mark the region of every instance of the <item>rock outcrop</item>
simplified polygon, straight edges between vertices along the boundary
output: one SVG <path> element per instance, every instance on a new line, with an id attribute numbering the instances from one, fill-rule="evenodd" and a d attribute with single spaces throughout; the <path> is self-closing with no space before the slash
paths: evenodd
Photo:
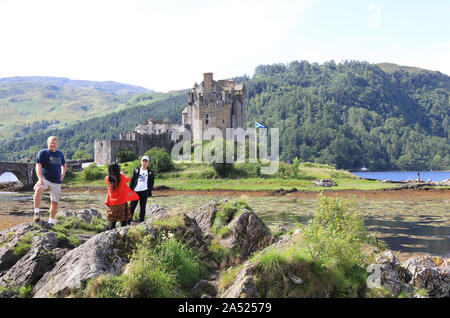
<path id="1" fill-rule="evenodd" d="M 257 264 L 249 261 L 248 260 L 237 274 L 231 285 L 219 295 L 223 298 L 248 298 L 246 297 L 254 298 L 263 297 L 258 292 L 256 285 L 256 281 L 258 273 Z M 283 236 L 276 242 L 262 250 L 261 250 L 262 254 L 270 249 L 281 250 L 288 247 L 294 243 L 294 239 L 300 234 L 300 229 L 296 229 L 292 234 L 287 234 Z M 295 284 L 299 284 L 301 278 L 291 274 L 291 279 Z"/>
<path id="2" fill-rule="evenodd" d="M 0 276 L 17 262 L 18 259 L 17 252 L 15 256 L 14 251 L 22 241 L 28 233 L 36 230 L 35 225 L 28 223 L 23 223 L 7 230 L 0 232 Z"/>
<path id="3" fill-rule="evenodd" d="M 84 244 L 70 251 L 63 256 L 52 270 L 44 275 L 35 286 L 33 292 L 35 298 L 58 296 L 56 297 L 63 297 L 69 295 L 71 291 L 84 286 L 88 280 L 101 274 L 110 274 L 117 275 L 121 273 L 123 266 L 127 264 L 134 244 L 132 235 L 129 233 L 133 231 L 133 227 L 123 227 L 103 232 L 91 238 Z M 154 230 L 145 224 L 140 227 L 145 230 L 146 234 L 156 238 Z"/>
<path id="4" fill-rule="evenodd" d="M 402 291 L 402 287 L 405 281 L 409 281 L 409 277 L 408 273 L 402 266 L 399 260 L 394 256 L 392 252 L 388 250 L 383 253 L 376 258 L 375 263 L 368 266 L 367 270 L 368 274 L 367 283 L 368 288 L 377 288 L 381 286 L 384 286 L 389 289 L 391 295 L 396 296 Z"/>
<path id="5" fill-rule="evenodd" d="M 187 214 L 190 217 L 196 220 L 197 223 L 200 228 L 205 236 L 210 235 L 210 229 L 213 225 L 218 209 L 218 205 L 227 202 L 227 200 L 214 200 L 209 202 Z"/>
<path id="6" fill-rule="evenodd" d="M 251 254 L 268 246 L 272 241 L 272 235 L 262 220 L 252 211 L 243 208 L 243 212 L 233 219 L 228 225 L 230 229 L 229 233 L 225 238 L 220 241 L 220 243 L 236 252 L 241 260 L 247 259 Z"/>
<path id="7" fill-rule="evenodd" d="M 4 285 L 13 286 L 18 286 L 33 285 L 47 272 L 52 269 L 59 257 L 61 257 L 61 249 L 57 249 L 55 254 L 53 253 L 57 247 L 56 233 L 52 232 L 47 232 L 39 236 L 33 236 L 31 249 L 22 257 L 2 276 L 1 280 Z"/>
<path id="8" fill-rule="evenodd" d="M 315 180 L 313 181 L 314 185 L 315 186 L 328 187 L 337 186 L 336 182 L 332 180 L 328 179 L 325 179 L 321 180 Z"/>
<path id="9" fill-rule="evenodd" d="M 450 297 L 450 260 L 439 257 L 425 256 L 409 258 L 403 265 L 404 267 L 408 271 L 411 276 L 410 286 L 414 288 L 426 290 L 429 296 L 436 297 Z"/>
<path id="10" fill-rule="evenodd" d="M 163 218 L 169 217 L 169 212 L 164 209 L 164 208 L 154 204 L 151 204 L 146 207 L 146 215 L 150 218 L 148 218 L 147 222 L 151 222 L 151 221 Z"/>
<path id="11" fill-rule="evenodd" d="M 420 256 L 411 258 L 402 263 L 388 250 L 377 257 L 375 263 L 368 266 L 367 270 L 369 275 L 367 281 L 367 288 L 373 288 L 386 287 L 392 296 L 398 296 L 402 291 L 412 295 L 419 290 L 426 290 L 428 297 L 450 297 L 450 261 L 441 257 L 427 256 Z"/>
<path id="12" fill-rule="evenodd" d="M 57 213 L 57 216 L 62 217 L 70 217 L 74 216 L 88 223 L 94 218 L 101 218 L 101 214 L 95 209 L 82 209 L 73 212 L 69 211 L 61 211 Z"/>

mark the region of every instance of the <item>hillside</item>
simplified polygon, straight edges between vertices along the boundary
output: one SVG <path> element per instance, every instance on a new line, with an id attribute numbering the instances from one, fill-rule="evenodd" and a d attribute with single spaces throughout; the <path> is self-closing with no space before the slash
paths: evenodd
<path id="1" fill-rule="evenodd" d="M 152 93 L 150 90 L 140 87 L 113 82 L 102 82 L 71 80 L 67 78 L 49 77 L 12 77 L 8 78 L 0 78 L 0 138 L 24 136 L 29 133 L 33 133 L 42 128 L 53 127 L 60 127 L 65 123 L 70 123 L 76 120 L 83 120 L 119 110 L 123 104 L 137 94 Z"/>
<path id="2" fill-rule="evenodd" d="M 60 139 L 59 149 L 65 154 L 66 158 L 71 158 L 73 154 L 76 150 L 82 149 L 93 155 L 95 139 L 118 139 L 121 131 L 132 131 L 138 124 L 142 124 L 150 115 L 155 119 L 160 119 L 169 118 L 173 122 L 181 122 L 181 112 L 185 106 L 187 90 L 176 93 L 166 94 L 165 97 L 159 96 L 159 100 L 149 99 L 146 94 L 132 100 L 132 104 L 120 111 L 110 114 L 78 122 L 60 129 L 52 129 L 42 130 L 23 138 L 11 138 L 6 140 L 0 141 L 0 160 L 8 161 L 27 160 L 35 160 L 36 155 L 39 150 L 46 147 L 46 141 L 48 136 L 53 135 L 57 135 Z"/>
<path id="3" fill-rule="evenodd" d="M 247 93 L 247 104 L 246 119 L 248 127 L 254 127 L 254 122 L 258 121 L 269 128 L 276 127 L 280 129 L 280 142 L 281 160 L 289 161 L 297 157 L 302 161 L 330 164 L 342 169 L 355 169 L 364 165 L 371 170 L 410 169 L 450 170 L 450 145 L 449 141 L 450 127 L 450 77 L 442 73 L 385 63 L 378 65 L 355 61 L 336 64 L 332 61 L 322 64 L 295 61 L 287 64 L 259 65 L 252 77 L 235 77 L 236 81 L 246 81 Z M 170 118 L 172 122 L 181 122 L 181 112 L 186 104 L 186 90 L 159 95 L 148 93 L 136 96 L 127 102 L 122 111 L 78 123 L 70 127 L 36 133 L 31 136 L 0 142 L 0 160 L 33 159 L 37 151 L 45 145 L 46 136 L 54 132 L 63 139 L 61 146 L 69 158 L 75 150 L 83 149 L 93 154 L 93 140 L 99 138 L 117 138 L 121 130 L 130 131 L 149 115 L 156 119 Z"/>
<path id="4" fill-rule="evenodd" d="M 376 65 L 363 62 L 346 62 L 337 64 L 332 61 L 322 64 L 295 61 L 288 64 L 261 65 L 256 68 L 255 75 L 247 82 L 248 94 L 247 123 L 252 126 L 256 120 L 268 127 L 276 127 L 280 129 L 281 159 L 286 161 L 298 157 L 303 161 L 335 164 L 338 168 L 355 169 L 364 165 L 372 170 L 407 169 L 436 169 L 450 169 L 450 146 L 449 142 L 450 126 L 450 77 L 444 74 L 416 68 L 398 66 L 391 64 Z"/>

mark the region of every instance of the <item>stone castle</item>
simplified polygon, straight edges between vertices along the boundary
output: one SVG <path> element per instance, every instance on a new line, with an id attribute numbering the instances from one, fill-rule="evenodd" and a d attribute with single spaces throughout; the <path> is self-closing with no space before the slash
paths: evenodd
<path id="1" fill-rule="evenodd" d="M 225 137 L 226 128 L 244 128 L 245 118 L 245 85 L 241 83 L 236 83 L 232 80 L 213 81 L 213 73 L 204 73 L 204 81 L 199 85 L 195 84 L 187 96 L 187 106 L 182 113 L 182 124 L 172 123 L 168 120 L 154 120 L 150 116 L 145 124 L 137 126 L 131 133 L 121 132 L 119 140 L 103 139 L 94 141 L 94 159 L 97 165 L 110 164 L 117 161 L 116 154 L 121 150 L 128 149 L 140 156 L 153 147 L 165 148 L 169 153 L 177 141 L 181 140 L 176 137 L 181 132 L 187 129 L 191 133 L 193 141 L 201 139 L 204 131 L 209 128 L 219 128 Z"/>

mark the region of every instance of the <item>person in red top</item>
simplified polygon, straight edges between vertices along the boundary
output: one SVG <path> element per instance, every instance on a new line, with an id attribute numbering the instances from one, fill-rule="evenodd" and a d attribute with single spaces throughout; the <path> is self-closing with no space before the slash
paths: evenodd
<path id="1" fill-rule="evenodd" d="M 121 226 L 126 226 L 127 224 L 126 220 L 132 217 L 127 201 L 132 201 L 140 199 L 138 195 L 128 187 L 127 183 L 130 179 L 121 172 L 120 166 L 116 163 L 115 163 L 108 166 L 108 174 L 105 178 L 105 182 L 109 188 L 105 202 L 107 209 L 106 218 L 109 223 L 109 230 L 114 229 L 116 225 L 116 222 L 121 222 Z"/>

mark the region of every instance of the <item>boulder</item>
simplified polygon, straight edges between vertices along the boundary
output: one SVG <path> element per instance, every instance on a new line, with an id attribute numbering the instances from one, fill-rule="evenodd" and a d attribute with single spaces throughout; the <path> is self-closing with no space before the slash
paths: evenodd
<path id="1" fill-rule="evenodd" d="M 164 208 L 154 204 L 153 204 L 146 206 L 146 215 L 150 218 L 146 221 L 149 222 L 159 219 L 168 217 L 169 216 L 169 212 L 167 212 Z"/>
<path id="2" fill-rule="evenodd" d="M 63 218 L 70 217 L 74 215 L 74 213 L 70 211 L 59 211 L 58 213 L 57 211 L 56 217 L 58 217 L 58 216 Z"/>
<path id="3" fill-rule="evenodd" d="M 388 250 L 376 257 L 375 264 L 370 264 L 367 268 L 368 277 L 367 280 L 367 288 L 378 288 L 382 286 L 386 287 L 390 292 L 392 296 L 396 296 L 402 291 L 402 287 L 404 284 L 404 282 L 408 282 L 410 279 L 409 273 L 402 267 L 400 262 L 393 254 L 390 250 Z"/>
<path id="4" fill-rule="evenodd" d="M 450 260 L 439 257 L 429 256 L 417 256 L 409 259 L 403 264 L 404 268 L 410 272 L 412 278 L 410 284 L 415 289 L 423 289 L 427 290 L 428 296 L 435 297 L 450 297 Z"/>
<path id="5" fill-rule="evenodd" d="M 233 219 L 228 225 L 230 230 L 228 235 L 220 241 L 221 244 L 237 252 L 241 260 L 248 258 L 252 254 L 257 251 L 264 248 L 270 244 L 271 244 L 273 238 L 263 221 L 252 211 L 243 208 L 243 212 Z"/>
<path id="6" fill-rule="evenodd" d="M 17 262 L 18 258 L 14 254 L 14 250 L 19 244 L 26 235 L 31 231 L 37 230 L 33 224 L 29 223 L 23 223 L 7 230 L 0 232 L 0 276 Z"/>
<path id="7" fill-rule="evenodd" d="M 80 219 L 84 220 L 85 222 L 90 223 L 93 218 L 101 218 L 101 214 L 96 210 L 94 209 L 82 209 L 75 212 L 74 213 L 75 216 Z"/>
<path id="8" fill-rule="evenodd" d="M 56 233 L 52 232 L 47 232 L 39 236 L 33 236 L 31 249 L 22 257 L 2 276 L 1 280 L 3 285 L 14 286 L 18 286 L 33 285 L 47 272 L 52 269 L 58 257 L 53 254 L 53 250 L 57 247 Z"/>
<path id="9" fill-rule="evenodd" d="M 320 180 L 315 180 L 313 181 L 314 185 L 315 186 L 328 187 L 337 186 L 336 182 L 332 180 L 328 179 L 324 179 Z"/>
<path id="10" fill-rule="evenodd" d="M 191 292 L 193 298 L 207 298 L 206 296 L 212 297 L 216 295 L 217 293 L 216 289 L 213 283 L 206 280 L 200 280 L 193 288 Z"/>
<path id="11" fill-rule="evenodd" d="M 201 229 L 204 235 L 206 236 L 210 234 L 210 228 L 213 224 L 215 219 L 219 204 L 227 202 L 227 200 L 225 199 L 220 201 L 216 200 L 211 201 L 196 209 L 187 214 L 191 218 L 195 219 L 198 225 Z"/>
<path id="12" fill-rule="evenodd" d="M 110 274 L 117 275 L 121 273 L 122 267 L 129 262 L 129 258 L 133 248 L 133 235 L 128 235 L 133 227 L 122 227 L 120 228 L 103 232 L 96 235 L 91 238 L 82 245 L 68 252 L 58 261 L 53 269 L 45 274 L 36 284 L 33 291 L 35 298 L 50 297 L 54 296 L 59 297 L 67 296 L 74 289 L 83 288 L 89 279 L 93 278 L 101 274 Z M 144 224 L 145 233 L 156 239 L 156 234 L 153 228 Z"/>
<path id="13" fill-rule="evenodd" d="M 257 264 L 247 262 L 242 268 L 236 276 L 232 284 L 227 288 L 228 289 L 219 296 L 222 298 L 258 298 L 262 296 L 258 294 L 255 281 L 255 276 L 257 268 Z"/>

